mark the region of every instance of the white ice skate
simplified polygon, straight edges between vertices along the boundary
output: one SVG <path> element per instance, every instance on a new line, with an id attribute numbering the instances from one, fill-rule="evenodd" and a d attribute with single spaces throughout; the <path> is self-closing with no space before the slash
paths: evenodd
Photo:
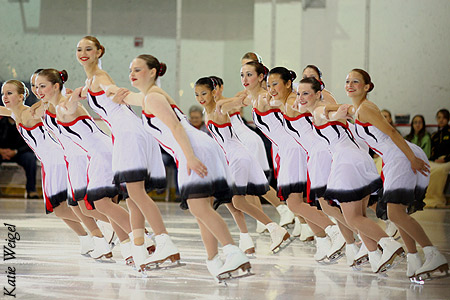
<path id="1" fill-rule="evenodd" d="M 81 255 L 89 257 L 90 256 L 89 253 L 93 251 L 95 246 L 94 245 L 92 238 L 88 233 L 87 235 L 83 236 L 79 236 L 80 244 L 80 251 Z"/>
<path id="2" fill-rule="evenodd" d="M 388 236 L 393 237 L 397 234 L 398 230 L 398 229 L 394 223 L 388 220 L 385 221 L 386 226 L 385 231 Z"/>
<path id="3" fill-rule="evenodd" d="M 243 276 L 247 276 L 252 275 L 251 270 L 251 265 L 247 256 L 235 245 L 230 244 L 223 247 L 223 252 L 226 257 L 225 261 L 222 267 L 219 269 L 217 277 L 219 282 L 223 282 L 229 279 L 243 277 L 241 276 L 232 276 L 234 271 L 241 270 L 247 273 Z"/>
<path id="4" fill-rule="evenodd" d="M 261 234 L 262 234 L 267 231 L 267 228 L 266 227 L 262 222 L 258 221 L 257 220 L 256 233 Z"/>
<path id="5" fill-rule="evenodd" d="M 98 260 L 102 258 L 108 258 L 106 259 L 112 258 L 112 253 L 110 247 L 110 246 L 104 237 L 95 237 L 95 235 L 92 239 L 94 244 L 94 249 L 91 253 L 90 251 L 90 256 L 95 259 Z"/>
<path id="6" fill-rule="evenodd" d="M 218 254 L 211 260 L 206 260 L 207 269 L 213 277 L 216 282 L 219 282 L 218 278 L 219 272 L 223 265 L 223 262 Z"/>
<path id="7" fill-rule="evenodd" d="M 167 260 L 171 260 L 172 263 L 176 263 L 180 266 L 180 254 L 178 249 L 172 241 L 169 235 L 165 234 L 155 235 L 156 246 L 156 250 L 149 258 L 145 260 L 145 264 L 147 269 L 153 266 L 157 268 L 163 263 Z"/>
<path id="8" fill-rule="evenodd" d="M 245 254 L 249 255 L 253 255 L 255 252 L 255 247 L 252 239 L 249 233 L 240 233 L 239 247 Z"/>
<path id="9" fill-rule="evenodd" d="M 289 210 L 289 208 L 285 205 L 282 204 L 276 207 L 277 210 L 280 215 L 280 220 L 279 225 L 282 226 L 287 226 L 295 222 L 294 221 L 295 216 L 293 212 Z"/>
<path id="10" fill-rule="evenodd" d="M 295 217 L 294 222 L 294 228 L 291 234 L 294 237 L 299 237 L 301 234 L 302 229 L 301 226 L 300 219 L 299 221 L 298 217 Z"/>
<path id="11" fill-rule="evenodd" d="M 374 273 L 378 273 L 380 263 L 382 255 L 380 251 L 380 250 L 377 249 L 377 250 L 369 252 L 368 253 L 368 260 L 371 266 L 371 268 Z"/>
<path id="12" fill-rule="evenodd" d="M 347 264 L 348 266 L 352 266 L 354 262 L 354 260 L 356 256 L 359 251 L 359 249 L 355 242 L 351 244 L 346 244 L 345 248 L 345 252 Z"/>
<path id="13" fill-rule="evenodd" d="M 410 278 L 411 281 L 413 281 L 413 277 L 415 277 L 416 272 L 422 265 L 422 261 L 420 256 L 419 253 L 415 252 L 417 253 L 408 253 L 407 256 L 407 270 L 406 274 L 408 278 Z"/>
<path id="14" fill-rule="evenodd" d="M 274 222 L 273 222 L 266 225 L 267 229 L 269 230 L 272 242 L 270 249 L 273 253 L 277 250 L 282 250 L 280 246 L 285 241 L 289 239 L 290 235 L 285 228 L 282 227 Z"/>
<path id="15" fill-rule="evenodd" d="M 393 267 L 395 259 L 400 256 L 405 256 L 404 251 L 400 243 L 396 241 L 391 237 L 386 237 L 380 239 L 378 243 L 381 247 L 383 249 L 383 253 L 380 262 L 380 264 L 376 273 L 380 272 L 384 272 Z"/>
<path id="16" fill-rule="evenodd" d="M 122 256 L 124 259 L 127 266 L 131 266 L 133 267 L 135 266 L 134 261 L 132 256 L 131 243 L 129 240 L 128 242 L 124 243 L 120 243 L 120 248 Z"/>
<path id="17" fill-rule="evenodd" d="M 103 234 L 106 241 L 110 244 L 114 241 L 115 237 L 115 233 L 110 223 L 99 220 L 96 221 L 98 227 L 101 231 Z"/>
<path id="18" fill-rule="evenodd" d="M 313 241 L 314 239 L 314 234 L 313 232 L 307 223 L 302 223 L 301 226 L 301 234 L 299 239 L 304 242 Z"/>
<path id="19" fill-rule="evenodd" d="M 343 251 L 342 251 L 346 243 L 344 238 L 340 231 L 338 226 L 337 225 L 333 225 L 325 228 L 325 231 L 330 238 L 331 242 L 331 247 L 327 254 L 328 259 L 332 262 L 336 261 L 343 256 Z"/>
<path id="20" fill-rule="evenodd" d="M 145 269 L 145 262 L 149 257 L 148 252 L 145 246 L 143 245 L 135 245 L 133 241 L 130 241 L 130 246 L 132 257 L 135 267 L 139 273 L 140 271 L 143 276 L 146 276 Z"/>
<path id="21" fill-rule="evenodd" d="M 315 237 L 316 243 L 316 252 L 314 256 L 314 259 L 319 262 L 320 262 L 327 258 L 327 254 L 331 247 L 331 242 L 329 237 L 327 236 L 323 237 Z"/>
<path id="22" fill-rule="evenodd" d="M 365 242 L 362 242 L 358 252 L 355 256 L 353 264 L 351 266 L 356 269 L 358 269 L 363 265 L 367 264 L 369 260 L 368 253 L 368 251 L 364 243 Z"/>
<path id="23" fill-rule="evenodd" d="M 445 257 L 438 251 L 436 247 L 432 246 L 428 246 L 423 248 L 425 256 L 425 261 L 423 265 L 416 272 L 415 278 L 422 282 L 425 280 L 433 279 L 433 277 L 438 278 L 447 277 L 449 268 L 448 263 Z M 444 274 L 436 277 L 431 275 L 437 271 L 439 271 Z"/>

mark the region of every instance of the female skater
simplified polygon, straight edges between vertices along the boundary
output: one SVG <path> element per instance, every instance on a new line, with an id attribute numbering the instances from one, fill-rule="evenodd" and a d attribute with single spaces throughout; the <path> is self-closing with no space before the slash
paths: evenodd
<path id="1" fill-rule="evenodd" d="M 65 70 L 60 72 L 54 69 L 45 69 L 38 73 L 36 80 L 37 93 L 45 105 L 52 104 L 56 110 L 57 128 L 53 128 L 52 132 L 57 136 L 58 140 L 66 140 L 60 144 L 65 148 L 80 148 L 88 155 L 89 159 L 87 176 L 88 180 L 87 185 L 86 199 L 87 205 L 91 210 L 95 208 L 100 213 L 106 215 L 116 233 L 121 241 L 126 239 L 131 230 L 128 213 L 118 205 L 112 202 L 110 199 L 118 194 L 116 187 L 111 184 L 112 180 L 111 159 L 111 144 L 110 140 L 96 125 L 94 121 L 89 115 L 84 108 L 76 103 L 70 103 L 66 97 L 62 95 L 63 84 L 67 81 L 68 75 Z M 104 247 L 104 252 L 99 256 L 93 258 L 100 258 L 104 256 L 108 258 L 112 256 L 111 249 L 98 240 L 94 238 L 94 243 L 102 244 Z M 54 120 L 46 121 L 47 124 L 52 123 L 51 127 Z"/>
<path id="2" fill-rule="evenodd" d="M 325 106 L 321 98 L 321 93 L 323 86 L 319 81 L 312 77 L 302 79 L 298 88 L 298 95 L 296 103 L 308 110 L 312 115 L 317 136 L 325 140 L 333 156 L 332 159 L 331 170 L 324 195 L 324 199 L 332 199 L 338 201 L 348 225 L 358 230 L 366 246 L 369 250 L 369 259 L 373 272 L 377 273 L 386 269 L 387 265 L 392 263 L 396 256 L 402 254 L 403 250 L 400 244 L 390 237 L 374 222 L 365 216 L 365 212 L 370 194 L 381 188 L 382 183 L 374 164 L 368 153 L 361 151 L 349 132 L 346 119 L 341 117 L 345 105 L 335 113 L 330 113 L 328 117 L 336 121 L 330 122 L 325 114 Z M 382 247 L 383 251 L 382 257 L 378 249 L 378 244 Z"/>
<path id="3" fill-rule="evenodd" d="M 243 212 L 248 214 L 262 223 L 266 226 L 271 235 L 272 240 L 271 251 L 275 251 L 281 244 L 285 240 L 289 238 L 289 234 L 285 229 L 274 222 L 259 208 L 252 203 L 246 200 L 245 195 L 253 195 L 257 196 L 265 194 L 269 189 L 267 180 L 263 172 L 255 158 L 251 155 L 247 148 L 243 145 L 231 126 L 229 115 L 224 115 L 216 111 L 215 91 L 216 81 L 208 76 L 197 80 L 195 87 L 195 95 L 197 102 L 205 108 L 206 116 L 205 121 L 212 135 L 224 152 L 233 175 L 235 189 L 231 204 L 226 204 L 233 216 L 241 232 L 241 240 L 249 237 Z M 240 96 L 243 100 L 245 95 Z"/>
<path id="4" fill-rule="evenodd" d="M 166 184 L 164 167 L 159 146 L 156 140 L 145 131 L 141 121 L 134 113 L 129 106 L 116 103 L 107 96 L 103 87 L 112 91 L 118 89 L 108 74 L 99 67 L 98 60 L 105 54 L 105 49 L 95 37 L 87 36 L 79 41 L 76 55 L 79 62 L 83 67 L 87 77 L 87 84 L 85 88 L 89 105 L 105 122 L 110 128 L 113 138 L 112 168 L 114 175 L 114 182 L 117 187 L 126 183 L 126 192 L 124 193 L 130 213 L 130 220 L 133 231 L 130 237 L 132 243 L 125 242 L 121 244 L 125 255 L 132 254 L 134 262 L 137 267 L 150 264 L 162 263 L 166 260 L 179 261 L 179 250 L 173 243 L 164 225 L 160 211 L 152 199 L 148 196 L 147 190 L 164 188 Z M 147 252 L 151 247 L 152 241 L 145 241 L 145 219 L 149 222 L 155 235 L 156 249 L 150 260 Z"/>
<path id="5" fill-rule="evenodd" d="M 2 100 L 5 107 L 0 107 L 0 115 L 5 116 L 11 116 L 16 122 L 18 130 L 27 143 L 34 152 L 41 163 L 42 181 L 42 185 L 46 214 L 54 212 L 56 216 L 60 218 L 76 233 L 80 240 L 80 250 L 82 255 L 87 255 L 94 250 L 92 239 L 86 232 L 80 222 L 80 220 L 77 216 L 64 202 L 67 198 L 67 191 L 66 168 L 63 152 L 52 139 L 47 131 L 43 128 L 43 124 L 41 120 L 32 116 L 30 108 L 23 104 L 30 93 L 22 82 L 15 80 L 8 80 L 2 86 Z"/>
<path id="6" fill-rule="evenodd" d="M 268 178 L 270 174 L 270 169 L 264 144 L 260 136 L 245 125 L 240 114 L 240 108 L 229 112 L 230 119 L 233 129 L 241 141 L 247 148 L 252 150 L 251 154 L 255 157 L 266 175 Z M 275 189 L 269 185 L 269 190 L 265 195 L 261 196 L 268 201 L 271 205 L 275 207 L 280 216 L 279 226 L 286 226 L 293 223 L 294 218 L 294 214 L 290 211 L 286 205 L 282 204 L 277 196 Z M 215 94 L 215 98 L 216 102 L 222 101 L 226 101 L 222 94 L 223 92 L 223 83 L 222 79 L 214 76 L 212 78 L 216 79 Z M 257 223 L 256 233 L 262 233 L 267 230 L 266 226 L 258 220 Z M 248 199 L 262 210 L 260 199 Z M 241 73 L 241 80 L 245 79 Z M 248 84 L 243 83 L 244 86 Z"/>
<path id="7" fill-rule="evenodd" d="M 330 251 L 335 254 L 345 245 L 337 227 L 324 213 L 303 202 L 303 194 L 306 190 L 306 152 L 286 131 L 283 125 L 283 114 L 285 103 L 289 97 L 296 97 L 292 90 L 292 83 L 296 76 L 292 71 L 280 67 L 270 70 L 268 80 L 268 93 L 258 86 L 250 88 L 246 87 L 249 95 L 244 101 L 231 101 L 218 105 L 218 109 L 225 113 L 240 106 L 253 104 L 253 119 L 258 128 L 279 148 L 280 163 L 278 179 L 278 193 L 287 204 L 290 210 L 306 219 L 318 239 L 316 245 L 317 251 L 314 257 L 318 262 L 324 260 Z M 264 68 L 260 63 L 252 62 L 242 67 L 242 72 L 251 72 L 257 77 L 264 72 Z M 270 103 L 277 105 L 272 106 L 267 99 L 276 99 Z"/>
<path id="8" fill-rule="evenodd" d="M 234 243 L 226 224 L 217 212 L 212 207 L 212 196 L 220 203 L 230 202 L 231 194 L 228 166 L 220 149 L 209 136 L 191 126 L 172 98 L 163 90 L 155 84 L 158 77 L 164 75 L 167 67 L 153 56 L 149 55 L 140 55 L 132 61 L 130 68 L 130 78 L 132 85 L 138 89 L 141 93 L 137 95 L 131 94 L 125 90 L 119 90 L 115 97 L 118 102 L 124 101 L 129 104 L 139 105 L 143 107 L 143 120 L 145 127 L 174 158 L 178 166 L 178 183 L 181 195 L 181 207 L 189 210 L 196 217 L 208 257 L 206 262 L 209 272 L 216 278 L 239 269 L 249 270 L 251 266 L 247 257 Z M 226 256 L 225 263 L 221 260 L 218 254 L 218 240 L 223 246 L 223 251 Z"/>
<path id="9" fill-rule="evenodd" d="M 355 117 L 356 132 L 383 159 L 383 172 L 384 178 L 382 204 L 387 205 L 388 218 L 397 226 L 408 251 L 407 258 L 407 274 L 409 278 L 422 276 L 435 271 L 448 272 L 448 264 L 446 259 L 433 245 L 421 226 L 410 214 L 417 210 L 421 210 L 424 206 L 423 200 L 429 180 L 429 167 L 427 157 L 421 148 L 404 140 L 400 134 L 387 122 L 376 105 L 367 99 L 367 95 L 374 87 L 369 74 L 365 71 L 360 69 L 354 69 L 347 75 L 345 88 L 348 96 L 352 99 L 353 106 L 347 109 Z M 422 247 L 425 254 L 425 260 L 423 264 L 416 247 L 416 242 Z"/>

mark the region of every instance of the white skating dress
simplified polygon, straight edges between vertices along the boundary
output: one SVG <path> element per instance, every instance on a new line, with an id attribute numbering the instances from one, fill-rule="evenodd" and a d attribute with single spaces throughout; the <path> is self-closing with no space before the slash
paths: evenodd
<path id="1" fill-rule="evenodd" d="M 239 112 L 237 112 L 230 115 L 230 120 L 233 128 L 240 140 L 247 148 L 247 149 L 251 149 L 251 155 L 254 156 L 266 175 L 267 176 L 269 175 L 270 169 L 265 148 L 264 143 L 260 136 L 246 126 L 243 121 Z"/>
<path id="2" fill-rule="evenodd" d="M 324 140 L 317 137 L 314 133 L 314 126 L 312 120 L 312 115 L 309 113 L 304 113 L 292 118 L 284 115 L 284 123 L 286 131 L 307 151 L 308 158 L 307 161 L 308 177 L 310 185 L 308 200 L 309 204 L 317 204 L 316 200 L 324 196 L 331 168 L 332 156 Z M 309 201 L 315 201 L 312 203 Z"/>
<path id="3" fill-rule="evenodd" d="M 86 152 L 89 157 L 87 191 L 87 200 L 94 208 L 94 201 L 99 200 L 106 197 L 111 198 L 118 194 L 118 190 L 113 183 L 112 162 L 112 143 L 110 138 L 98 128 L 91 116 L 83 115 L 70 122 L 62 122 L 58 120 L 58 127 L 63 135 L 71 139 L 73 143 Z"/>
<path id="4" fill-rule="evenodd" d="M 72 141 L 64 135 L 63 135 L 58 126 L 56 118 L 56 115 L 48 111 L 46 111 L 43 121 L 44 126 L 49 132 L 53 134 L 61 147 L 63 149 L 67 175 L 66 176 L 68 183 L 68 204 L 72 206 L 78 206 L 78 201 L 85 200 L 87 209 L 92 209 L 91 205 L 86 201 L 86 197 L 88 173 L 88 160 L 86 152 L 74 145 Z"/>
<path id="5" fill-rule="evenodd" d="M 33 151 L 41 163 L 41 171 L 42 185 L 46 214 L 50 213 L 63 202 L 67 199 L 67 172 L 64 157 L 63 150 L 53 141 L 48 132 L 44 127 L 43 123 L 39 122 L 34 127 L 27 127 L 19 123 L 17 126 L 18 131 L 29 146 Z"/>
<path id="6" fill-rule="evenodd" d="M 208 129 L 218 144 L 222 149 L 232 172 L 234 181 L 233 191 L 234 195 L 264 195 L 269 189 L 269 184 L 262 169 L 256 159 L 244 145 L 235 133 L 234 128 L 231 123 L 226 123 L 220 125 L 210 120 L 207 124 Z"/>
<path id="7" fill-rule="evenodd" d="M 88 104 L 105 122 L 109 126 L 112 133 L 113 141 L 113 150 L 112 167 L 114 175 L 114 182 L 116 186 L 128 182 L 132 182 L 145 181 L 146 190 L 166 188 L 165 166 L 164 166 L 159 145 L 152 135 L 145 130 L 141 121 L 134 113 L 129 106 L 115 103 L 103 91 L 95 93 L 89 90 L 88 97 Z M 122 194 L 126 199 L 128 195 L 125 190 L 121 189 Z"/>
<path id="8" fill-rule="evenodd" d="M 326 199 L 337 201 L 340 203 L 358 201 L 378 190 L 382 187 L 382 180 L 378 174 L 374 163 L 369 154 L 360 149 L 348 128 L 347 124 L 343 124 L 339 122 L 330 122 L 320 126 L 315 126 L 315 132 L 317 136 L 325 140 L 332 154 L 332 162 L 331 169 L 324 197 Z"/>
<path id="9" fill-rule="evenodd" d="M 411 167 L 410 162 L 404 154 L 394 143 L 390 137 L 369 123 L 361 123 L 359 120 L 355 120 L 355 133 L 366 142 L 376 153 L 382 157 L 383 163 L 382 171 L 383 179 L 383 194 L 380 200 L 383 204 L 392 203 L 402 204 L 408 206 L 408 213 L 412 213 L 418 210 L 422 210 L 425 205 L 423 201 L 429 181 L 429 177 L 423 175 L 418 171 L 415 175 Z M 406 142 L 416 156 L 428 163 L 427 156 L 421 148 L 414 144 Z"/>
<path id="10" fill-rule="evenodd" d="M 190 125 L 186 117 L 177 106 L 172 105 L 172 109 L 186 132 L 192 146 L 194 153 L 199 160 L 207 167 L 208 173 L 206 177 L 202 178 L 193 171 L 188 176 L 187 169 L 187 162 L 184 154 L 181 148 L 175 139 L 171 131 L 162 121 L 151 114 L 147 114 L 143 111 L 142 117 L 144 126 L 156 139 L 160 144 L 175 160 L 178 170 L 178 182 L 181 198 L 180 208 L 184 209 L 188 209 L 187 199 L 214 197 L 216 198 L 215 204 L 230 203 L 232 195 L 232 185 L 231 174 L 225 158 L 219 146 L 205 133 L 198 130 Z"/>
<path id="11" fill-rule="evenodd" d="M 279 109 L 272 109 L 265 112 L 261 112 L 254 108 L 253 111 L 253 118 L 255 125 L 278 147 L 279 161 L 279 165 L 277 183 L 278 195 L 282 200 L 286 201 L 291 193 L 307 193 L 307 172 L 306 159 L 307 155 L 305 151 L 286 131 L 283 124 L 283 115 Z"/>

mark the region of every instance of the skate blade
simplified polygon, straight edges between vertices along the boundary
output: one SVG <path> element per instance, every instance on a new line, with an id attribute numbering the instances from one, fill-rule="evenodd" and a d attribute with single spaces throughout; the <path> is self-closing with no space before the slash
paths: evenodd
<path id="1" fill-rule="evenodd" d="M 356 267 L 360 267 L 364 265 L 369 263 L 368 255 L 365 255 L 354 261 L 354 262 L 351 267 L 355 266 Z"/>
<path id="2" fill-rule="evenodd" d="M 97 262 L 102 263 L 116 263 L 116 261 L 115 260 L 111 258 L 101 257 L 102 258 L 93 259 Z"/>
<path id="3" fill-rule="evenodd" d="M 256 274 L 251 272 L 251 267 L 247 269 L 241 274 L 233 274 L 234 270 L 233 272 L 230 272 L 220 275 L 217 276 L 217 280 L 218 284 L 222 284 L 223 283 L 226 287 L 227 285 L 227 283 L 234 280 L 252 276 Z"/>
<path id="4" fill-rule="evenodd" d="M 449 269 L 448 264 L 444 264 L 429 272 L 424 272 L 426 273 L 419 274 L 414 277 L 418 282 L 422 282 L 449 277 Z M 441 272 L 438 274 L 434 274 L 438 271 Z"/>
<path id="5" fill-rule="evenodd" d="M 337 252 L 332 255 L 333 256 L 328 257 L 330 263 L 335 264 L 333 263 L 337 263 L 337 261 L 343 257 L 344 257 L 344 252 L 340 250 L 340 251 Z"/>
<path id="6" fill-rule="evenodd" d="M 91 258 L 91 255 L 90 254 L 93 250 L 89 251 L 88 252 L 83 254 L 84 253 L 79 253 L 83 256 L 86 257 Z"/>
<path id="7" fill-rule="evenodd" d="M 287 232 L 283 238 L 282 242 L 276 247 L 271 251 L 273 252 L 271 253 L 276 254 L 283 250 L 288 246 L 295 240 L 289 237 L 291 236 Z"/>
<path id="8" fill-rule="evenodd" d="M 181 262 L 179 259 L 178 261 L 170 262 L 158 263 L 144 266 L 146 271 L 159 270 L 164 270 L 176 268 L 186 266 L 186 264 Z"/>

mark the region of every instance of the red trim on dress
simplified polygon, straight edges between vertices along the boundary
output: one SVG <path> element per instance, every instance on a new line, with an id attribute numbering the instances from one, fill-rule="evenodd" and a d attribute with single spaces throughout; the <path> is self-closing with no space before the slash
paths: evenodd
<path id="1" fill-rule="evenodd" d="M 301 114 L 296 117 L 290 117 L 286 115 L 284 115 L 284 118 L 289 121 L 296 121 L 302 118 L 303 117 L 312 116 L 312 114 L 310 113 L 305 113 Z"/>
<path id="2" fill-rule="evenodd" d="M 231 117 L 235 115 L 240 115 L 240 112 L 239 111 L 231 114 L 229 114 L 229 117 Z"/>
<path id="3" fill-rule="evenodd" d="M 98 92 L 94 92 L 89 89 L 88 90 L 89 94 L 93 96 L 99 96 L 105 94 L 105 91 L 101 90 L 103 91 Z"/>
<path id="4" fill-rule="evenodd" d="M 67 122 L 62 122 L 58 120 L 57 119 L 57 123 L 63 126 L 71 126 L 75 124 L 79 121 L 85 119 L 89 119 L 93 120 L 92 119 L 90 116 L 84 115 L 85 116 L 80 116 L 78 117 L 74 120 L 70 122 L 66 123 Z"/>
<path id="5" fill-rule="evenodd" d="M 51 113 L 50 111 L 46 110 L 46 112 L 45 113 L 51 117 L 54 118 L 56 118 L 56 114 Z"/>
<path id="6" fill-rule="evenodd" d="M 363 123 L 357 119 L 356 118 L 355 123 L 360 125 L 364 127 L 372 126 L 372 124 L 367 122 L 368 123 Z"/>
<path id="7" fill-rule="evenodd" d="M 277 112 L 281 112 L 281 110 L 279 109 L 271 109 L 267 111 L 263 112 L 261 112 L 255 108 L 253 108 L 253 111 L 257 114 L 261 116 L 265 116 L 271 113 Z"/>
<path id="8" fill-rule="evenodd" d="M 207 123 L 207 125 L 211 124 L 215 126 L 215 127 L 222 128 L 230 127 L 233 125 L 230 123 L 218 124 L 213 121 L 209 120 Z"/>
<path id="9" fill-rule="evenodd" d="M 43 122 L 40 122 L 38 123 L 32 127 L 27 127 L 20 123 L 19 122 L 18 126 L 23 128 L 24 129 L 28 131 L 30 131 L 40 126 L 43 126 Z"/>
<path id="10" fill-rule="evenodd" d="M 336 125 L 338 125 L 348 129 L 348 125 L 347 123 L 345 124 L 342 123 L 337 121 L 331 121 L 333 122 L 329 122 L 323 125 L 318 126 L 314 125 L 315 127 L 315 128 L 319 129 L 323 129 L 329 126 Z"/>
<path id="11" fill-rule="evenodd" d="M 152 114 L 148 114 L 143 110 L 142 110 L 142 114 L 144 115 L 148 118 L 153 118 L 156 116 Z"/>

